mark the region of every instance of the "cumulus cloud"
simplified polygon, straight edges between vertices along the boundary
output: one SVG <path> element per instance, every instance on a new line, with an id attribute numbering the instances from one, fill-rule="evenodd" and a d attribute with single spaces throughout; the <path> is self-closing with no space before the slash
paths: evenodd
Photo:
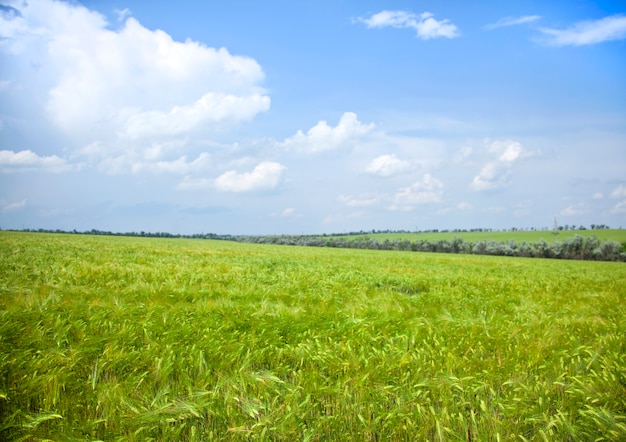
<path id="1" fill-rule="evenodd" d="M 495 23 L 491 24 L 485 26 L 485 29 L 496 29 L 496 28 L 512 26 L 525 24 L 534 22 L 541 19 L 541 16 L 537 15 L 525 15 L 527 16 L 515 17 L 505 17 L 499 20 Z"/>
<path id="2" fill-rule="evenodd" d="M 390 155 L 382 155 L 372 160 L 365 169 L 367 173 L 383 177 L 388 177 L 405 173 L 412 169 L 412 165 L 407 161 L 398 159 L 394 153 Z"/>
<path id="3" fill-rule="evenodd" d="M 431 12 L 425 12 L 419 15 L 405 11 L 397 10 L 384 10 L 367 18 L 359 18 L 358 20 L 363 23 L 369 28 L 382 28 L 386 27 L 403 28 L 410 28 L 415 30 L 418 38 L 426 40 L 440 37 L 453 38 L 459 36 L 458 28 L 447 19 L 441 20 L 436 20 Z"/>
<path id="4" fill-rule="evenodd" d="M 302 152 L 315 153 L 351 146 L 362 136 L 368 133 L 374 128 L 374 124 L 364 124 L 359 121 L 357 115 L 351 112 L 344 113 L 335 127 L 329 126 L 326 121 L 320 121 L 305 133 L 300 130 L 293 136 L 283 141 L 279 146 L 283 148 Z"/>
<path id="5" fill-rule="evenodd" d="M 189 40 L 182 42 L 176 41 L 164 31 L 147 29 L 132 17 L 127 18 L 120 29 L 112 30 L 103 16 L 78 4 L 49 0 L 15 3 L 15 14 L 2 14 L 0 21 L 1 49 L 17 54 L 43 69 L 11 70 L 11 81 L 50 85 L 45 94 L 47 101 L 45 106 L 51 120 L 68 133 L 93 134 L 97 128 L 100 134 L 121 132 L 133 137 L 182 133 L 206 124 L 217 123 L 227 120 L 246 120 L 269 108 L 270 101 L 259 84 L 265 76 L 257 61 L 250 58 L 231 54 L 224 48 L 217 49 Z M 125 18 L 129 12 L 122 11 Z"/>
<path id="6" fill-rule="evenodd" d="M 566 29 L 541 28 L 540 30 L 545 36 L 545 43 L 556 46 L 564 46 L 569 45 L 578 46 L 595 44 L 607 41 L 621 40 L 626 38 L 626 16 L 618 14 L 606 17 L 598 20 L 579 22 Z"/>
<path id="7" fill-rule="evenodd" d="M 248 172 L 240 173 L 234 170 L 228 171 L 217 178 L 214 183 L 215 187 L 220 191 L 239 192 L 274 189 L 279 184 L 283 173 L 286 167 L 276 162 L 265 161 L 257 165 L 252 172 Z"/>
<path id="8" fill-rule="evenodd" d="M 49 156 L 40 156 L 30 150 L 25 150 L 17 152 L 9 150 L 0 150 L 0 171 L 7 173 L 16 172 L 45 172 L 60 173 L 79 169 L 81 165 L 69 164 L 66 160 L 55 155 Z"/>
<path id="9" fill-rule="evenodd" d="M 401 189 L 395 194 L 391 208 L 393 210 L 401 210 L 408 211 L 413 209 L 417 206 L 422 204 L 440 202 L 443 194 L 444 184 L 439 180 L 427 173 L 423 176 L 422 180 L 414 183 L 411 186 Z"/>
<path id="10" fill-rule="evenodd" d="M 472 181 L 471 186 L 473 190 L 480 191 L 495 189 L 506 185 L 512 168 L 514 164 L 527 154 L 519 142 L 511 141 L 496 141 L 491 143 L 489 149 L 491 153 L 496 155 L 496 158 L 486 163 Z"/>

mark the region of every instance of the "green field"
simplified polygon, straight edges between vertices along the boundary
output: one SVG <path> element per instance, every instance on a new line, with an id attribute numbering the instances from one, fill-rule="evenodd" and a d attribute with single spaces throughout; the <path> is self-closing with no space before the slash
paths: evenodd
<path id="1" fill-rule="evenodd" d="M 530 243 L 534 243 L 543 240 L 550 242 L 555 240 L 552 230 L 537 230 L 533 231 L 504 231 L 482 232 L 431 232 L 409 233 L 382 233 L 340 236 L 346 239 L 361 239 L 365 237 L 380 241 L 389 240 L 408 240 L 413 241 L 426 240 L 430 241 L 445 240 L 451 240 L 455 238 L 460 238 L 466 241 L 474 241 L 489 240 L 506 242 L 510 240 L 518 242 L 524 241 Z M 599 230 L 567 230 L 559 231 L 556 240 L 561 241 L 578 235 L 586 237 L 591 236 L 595 236 L 601 241 L 615 241 L 619 243 L 626 243 L 626 229 L 603 229 Z"/>
<path id="2" fill-rule="evenodd" d="M 626 440 L 626 265 L 622 263 L 488 257 L 484 256 L 254 245 L 229 242 L 0 232 L 0 440 L 203 441 L 207 440 L 330 441 L 480 441 L 551 441 Z"/>

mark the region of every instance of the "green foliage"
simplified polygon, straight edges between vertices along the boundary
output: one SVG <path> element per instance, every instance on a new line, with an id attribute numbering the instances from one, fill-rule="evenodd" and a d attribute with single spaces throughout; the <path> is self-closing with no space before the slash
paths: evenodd
<path id="1" fill-rule="evenodd" d="M 606 261 L 626 261 L 626 256 L 623 245 L 611 240 L 600 242 L 596 236 L 587 236 L 575 235 L 560 242 L 556 241 L 549 243 L 544 240 L 529 244 L 523 241 L 518 244 L 514 240 L 502 241 L 488 240 L 466 241 L 458 237 L 450 239 L 419 239 L 412 242 L 407 239 L 386 240 L 382 241 L 363 236 L 350 239 L 342 237 L 291 236 L 255 236 L 229 237 L 230 240 L 260 244 L 291 245 L 323 247 L 427 252 L 477 254 L 478 255 L 507 256 Z M 379 239 L 383 236 L 374 236 Z"/>
<path id="2" fill-rule="evenodd" d="M 626 269 L 622 263 L 503 258 L 483 256 L 268 246 L 212 241 L 34 234 L 0 232 L 0 440 L 175 440 L 190 441 L 213 440 L 626 440 Z"/>

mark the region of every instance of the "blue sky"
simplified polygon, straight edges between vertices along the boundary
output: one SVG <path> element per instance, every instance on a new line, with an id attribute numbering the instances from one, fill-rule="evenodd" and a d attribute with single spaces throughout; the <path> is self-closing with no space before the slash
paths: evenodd
<path id="1" fill-rule="evenodd" d="M 560 225 L 606 224 L 615 228 L 626 226 L 626 4 L 615 1 L 514 1 L 500 2 L 430 1 L 243 1 L 215 2 L 73 1 L 32 0 L 0 2 L 0 229 L 27 228 L 195 233 L 267 234 L 339 232 L 378 229 L 423 229 L 549 227 L 556 216 Z"/>

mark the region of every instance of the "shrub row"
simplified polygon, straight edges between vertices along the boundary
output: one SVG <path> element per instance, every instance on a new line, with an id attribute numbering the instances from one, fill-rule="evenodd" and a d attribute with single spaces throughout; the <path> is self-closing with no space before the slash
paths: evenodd
<path id="1" fill-rule="evenodd" d="M 523 241 L 518 243 L 512 240 L 502 242 L 490 240 L 468 241 L 456 237 L 451 240 L 442 239 L 433 241 L 424 239 L 415 241 L 405 240 L 389 240 L 379 241 L 375 239 L 365 238 L 350 239 L 329 237 L 303 236 L 233 236 L 226 239 L 242 242 L 268 244 L 346 248 L 381 250 L 391 250 L 425 252 L 452 253 L 503 256 L 530 257 L 564 259 L 611 261 L 626 261 L 626 245 L 613 241 L 599 241 L 595 236 L 585 237 L 578 235 L 561 241 L 549 242 L 543 240 L 533 243 Z"/>

